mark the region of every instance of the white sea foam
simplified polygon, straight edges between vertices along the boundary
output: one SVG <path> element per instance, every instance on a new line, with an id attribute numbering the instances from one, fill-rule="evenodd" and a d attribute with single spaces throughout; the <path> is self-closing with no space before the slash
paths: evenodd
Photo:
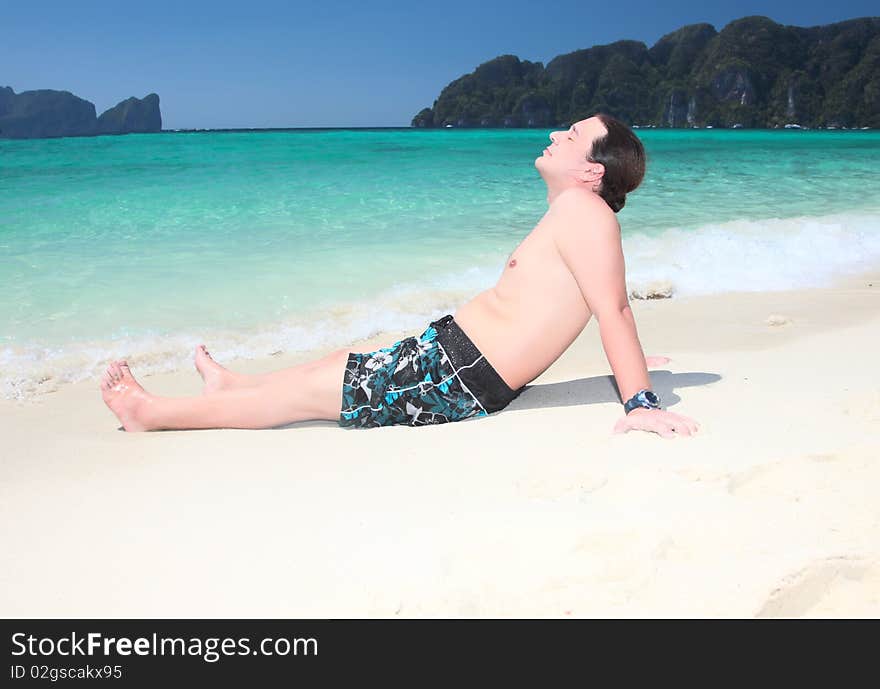
<path id="1" fill-rule="evenodd" d="M 25 400 L 74 382 L 93 380 L 96 386 L 109 360 L 125 357 L 137 375 L 192 370 L 193 348 L 204 341 L 216 359 L 222 362 L 341 347 L 382 332 L 420 333 L 431 320 L 450 312 L 482 290 L 492 286 L 502 270 L 504 256 L 499 256 L 498 263 L 426 278 L 417 284 L 397 284 L 378 294 L 245 331 L 217 329 L 211 331 L 140 334 L 119 334 L 102 340 L 73 342 L 53 346 L 37 343 L 0 347 L 0 393 L 5 399 Z M 635 233 L 624 236 L 628 289 L 635 292 L 663 282 L 671 285 L 673 296 L 708 294 L 736 291 L 763 291 L 825 286 L 842 276 L 874 269 L 880 264 L 880 212 L 860 212 L 826 216 L 719 223 L 688 230 L 673 228 L 654 236 Z"/>
<path id="2" fill-rule="evenodd" d="M 247 331 L 225 329 L 167 334 L 118 335 L 103 340 L 72 342 L 61 345 L 32 344 L 0 347 L 0 393 L 6 399 L 23 401 L 72 383 L 91 379 L 97 387 L 101 375 L 111 359 L 126 359 L 137 376 L 174 371 L 193 371 L 193 348 L 202 343 L 207 344 L 214 358 L 221 362 L 258 358 L 283 353 L 294 353 L 344 347 L 356 341 L 386 332 L 406 331 L 417 335 L 433 320 L 454 310 L 480 290 L 492 284 L 500 272 L 498 267 L 486 268 L 472 267 L 456 273 L 437 276 L 415 285 L 396 285 L 371 298 L 358 300 L 301 316 L 294 320 L 269 324 Z"/>
<path id="3" fill-rule="evenodd" d="M 623 238 L 627 267 L 627 281 L 630 291 L 644 291 L 652 285 L 671 284 L 673 295 L 685 296 L 740 291 L 768 291 L 827 286 L 844 276 L 876 269 L 880 263 L 880 212 L 864 211 L 826 216 L 729 222 L 705 225 L 694 230 L 672 228 L 654 237 L 633 233 Z"/>

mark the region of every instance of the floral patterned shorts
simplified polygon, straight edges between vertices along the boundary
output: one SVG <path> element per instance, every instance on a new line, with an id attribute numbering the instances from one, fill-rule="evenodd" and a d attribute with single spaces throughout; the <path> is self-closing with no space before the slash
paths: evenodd
<path id="1" fill-rule="evenodd" d="M 349 353 L 343 384 L 343 402 L 339 420 L 339 426 L 363 428 L 402 424 L 417 426 L 451 422 L 490 414 L 507 406 L 524 388 L 512 390 L 454 321 L 450 314 L 430 324 L 420 336 L 407 338 L 372 353 Z"/>

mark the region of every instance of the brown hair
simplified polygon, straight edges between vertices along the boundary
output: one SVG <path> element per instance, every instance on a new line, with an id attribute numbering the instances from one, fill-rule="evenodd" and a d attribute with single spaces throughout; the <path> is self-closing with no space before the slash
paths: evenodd
<path id="1" fill-rule="evenodd" d="M 636 189 L 640 184 L 644 176 L 646 167 L 646 156 L 643 144 L 629 127 L 614 117 L 600 112 L 596 117 L 601 121 L 607 130 L 606 134 L 596 138 L 593 142 L 590 154 L 587 158 L 588 162 L 601 163 L 605 169 L 599 194 L 612 209 L 616 213 L 624 207 L 626 200 L 626 194 Z"/>

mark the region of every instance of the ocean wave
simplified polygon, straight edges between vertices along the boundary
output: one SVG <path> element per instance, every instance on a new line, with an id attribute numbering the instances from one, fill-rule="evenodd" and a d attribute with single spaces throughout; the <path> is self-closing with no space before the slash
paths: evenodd
<path id="1" fill-rule="evenodd" d="M 695 229 L 670 228 L 655 236 L 634 232 L 623 237 L 627 268 L 627 286 L 631 293 L 643 294 L 662 286 L 674 296 L 701 295 L 743 291 L 772 291 L 829 286 L 845 276 L 876 269 L 880 260 L 880 211 L 861 211 L 816 217 L 802 217 L 728 222 L 704 225 Z"/>
<path id="2" fill-rule="evenodd" d="M 0 346 L 0 395 L 7 400 L 24 401 L 80 381 L 93 380 L 96 385 L 110 360 L 124 358 L 139 376 L 192 369 L 194 347 L 205 342 L 216 360 L 226 362 L 337 348 L 383 333 L 408 331 L 412 335 L 422 331 L 431 320 L 450 313 L 480 290 L 491 284 L 500 272 L 500 268 L 471 268 L 427 279 L 416 285 L 396 285 L 371 297 L 357 299 L 319 311 L 306 312 L 288 321 L 267 324 L 244 331 L 217 328 L 194 332 L 119 334 L 103 339 L 52 344 L 36 342 Z"/>
<path id="3" fill-rule="evenodd" d="M 381 333 L 418 333 L 432 320 L 451 312 L 496 281 L 503 267 L 503 255 L 495 264 L 478 266 L 394 286 L 370 296 L 363 295 L 325 309 L 304 312 L 283 322 L 268 323 L 246 330 L 220 329 L 132 334 L 128 330 L 103 339 L 62 343 L 16 342 L 0 348 L 0 395 L 9 400 L 26 400 L 75 382 L 93 380 L 96 384 L 110 359 L 125 358 L 139 375 L 191 370 L 194 346 L 205 342 L 216 359 L 224 362 L 339 348 Z M 706 224 L 695 229 L 673 228 L 651 235 L 628 231 L 623 240 L 627 266 L 627 286 L 630 293 L 669 292 L 673 297 L 741 291 L 768 291 L 827 286 L 844 276 L 875 269 L 880 261 L 880 212 L 862 211 L 824 216 Z"/>

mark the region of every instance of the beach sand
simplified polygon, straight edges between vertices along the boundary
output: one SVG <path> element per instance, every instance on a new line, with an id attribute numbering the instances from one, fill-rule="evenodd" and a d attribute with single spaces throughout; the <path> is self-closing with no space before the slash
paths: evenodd
<path id="1" fill-rule="evenodd" d="M 507 409 L 488 418 L 421 428 L 341 429 L 331 422 L 312 422 L 279 429 L 125 433 L 102 401 L 97 380 L 70 386 L 28 404 L 0 402 L 2 448 L 0 612 L 4 616 L 65 617 L 771 617 L 880 617 L 880 360 L 880 273 L 851 279 L 834 288 L 767 293 L 746 293 L 632 302 L 645 354 L 669 356 L 671 362 L 650 373 L 655 388 L 669 408 L 701 423 L 697 436 L 668 439 L 644 432 L 612 435 L 613 423 L 622 416 L 595 323 Z M 139 378 L 148 390 L 164 395 L 199 394 L 201 381 L 193 371 Z M 236 370 L 259 373 L 313 358 L 316 354 L 227 363 Z M 387 333 L 350 349 L 365 352 L 409 333 Z"/>

